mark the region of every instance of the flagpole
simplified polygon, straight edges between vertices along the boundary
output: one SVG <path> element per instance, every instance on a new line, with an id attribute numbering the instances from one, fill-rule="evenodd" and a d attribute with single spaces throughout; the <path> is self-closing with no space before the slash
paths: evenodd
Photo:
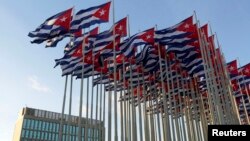
<path id="1" fill-rule="evenodd" d="M 144 104 L 143 105 L 144 119 L 145 117 L 144 122 L 144 137 L 145 141 L 149 141 L 149 133 L 148 118 L 146 108 L 146 95 L 147 91 L 146 93 L 145 83 L 144 72 L 145 74 L 142 64 L 139 65 L 141 66 L 143 70 L 142 69 L 143 75 L 142 73 L 143 77 L 143 100 Z"/>
<path id="2" fill-rule="evenodd" d="M 121 132 L 121 136 L 120 134 L 121 138 L 121 141 L 124 141 L 124 129 L 123 125 L 124 119 L 123 107 L 123 103 L 124 102 L 120 101 L 120 110 L 121 116 L 120 114 L 121 118 L 120 116 L 120 122 L 121 128 L 120 126 Z M 120 97 L 121 99 L 122 95 L 123 90 L 120 90 Z M 122 75 L 121 71 L 122 71 L 120 68 L 119 73 L 120 78 Z"/>
<path id="3" fill-rule="evenodd" d="M 83 95 L 84 79 L 84 65 L 85 49 L 85 38 L 83 38 L 82 47 L 82 54 L 83 58 L 81 59 L 83 59 L 82 64 L 82 75 L 80 89 L 80 96 L 79 111 L 78 126 L 78 141 L 82 141 L 82 118 L 81 120 L 82 116 L 82 112 L 83 100 Z M 86 117 L 86 122 L 88 119 L 88 114 Z M 84 131 L 85 133 L 86 136 L 86 127 Z M 84 29 L 83 31 L 83 36 L 84 34 Z M 88 103 L 88 100 L 87 101 Z"/>
<path id="4" fill-rule="evenodd" d="M 123 101 L 122 101 L 124 105 L 124 119 L 125 117 L 124 124 L 124 129 L 125 139 L 123 140 L 128 141 L 128 133 L 127 135 L 128 126 L 126 125 L 128 125 L 127 121 L 128 123 L 127 112 L 127 103 L 126 105 L 127 101 L 125 100 Z M 124 86 L 123 93 L 125 97 L 126 92 L 126 88 L 125 90 L 126 86 L 126 81 L 125 77 L 126 73 L 125 68 L 125 62 L 123 57 L 122 61 L 123 63 L 122 68 L 123 76 L 122 74 L 123 78 L 123 88 Z"/>
<path id="5" fill-rule="evenodd" d="M 98 106 L 99 94 L 99 88 L 97 84 L 96 89 L 96 115 L 94 116 L 96 116 L 95 120 L 96 120 L 95 124 L 97 124 L 98 118 L 98 108 L 99 104 Z M 96 135 L 96 130 L 93 129 L 94 135 L 93 133 L 93 138 L 97 138 L 95 137 Z M 95 128 L 97 125 L 94 125 Z M 93 86 L 92 85 L 92 87 L 93 87 Z"/>
<path id="6" fill-rule="evenodd" d="M 167 141 L 170 140 L 171 140 L 168 133 L 169 133 L 170 130 L 169 129 L 168 124 L 169 126 L 168 122 L 169 118 L 168 112 L 167 99 L 167 95 L 164 84 L 163 76 L 162 71 L 163 73 L 161 58 L 160 46 L 158 42 L 157 46 L 158 48 L 158 54 L 160 69 L 160 76 L 162 89 L 163 93 L 162 92 L 163 96 L 162 98 L 164 107 L 164 111 L 165 121 L 164 119 L 163 124 L 166 129 L 166 137 L 163 139 Z"/>
<path id="7" fill-rule="evenodd" d="M 166 127 L 165 132 L 170 132 L 168 133 L 172 132 L 173 137 L 172 138 L 171 134 L 167 135 L 167 139 L 170 140 L 172 139 L 175 140 L 175 131 L 174 127 L 175 129 L 173 122 L 173 114 L 172 107 L 171 92 L 170 82 L 171 76 L 170 77 L 171 73 L 171 66 L 170 62 L 169 57 L 166 56 L 165 59 L 167 63 L 166 64 L 166 77 L 167 81 L 168 93 L 168 98 L 170 115 L 166 115 L 163 116 L 167 116 L 167 118 L 169 118 L 169 116 L 170 116 L 171 119 L 168 119 L 166 121 L 167 123 L 165 127 L 165 129 Z M 166 108 L 167 111 L 163 111 L 165 112 L 163 113 L 168 112 L 168 105 Z M 170 131 L 170 123 L 168 122 L 171 122 L 171 125 L 172 127 Z M 161 73 L 161 78 L 163 78 L 162 74 Z M 161 72 L 162 72 L 161 68 L 160 71 Z M 166 100 L 167 102 L 167 98 L 166 96 Z"/>
<path id="8" fill-rule="evenodd" d="M 69 119 L 68 117 L 67 129 L 68 133 L 67 131 L 67 140 L 70 140 L 70 132 L 69 128 L 71 120 L 71 116 L 72 102 L 72 95 L 73 81 L 73 75 L 71 75 L 71 79 L 70 83 L 71 81 L 70 86 L 70 91 L 69 106 L 69 116 L 68 114 Z"/>
<path id="9" fill-rule="evenodd" d="M 182 71 L 180 67 L 180 73 L 179 71 L 180 74 L 181 84 L 183 91 L 183 96 L 180 95 L 180 93 L 178 93 L 180 98 L 179 102 L 180 104 L 180 119 L 183 127 L 184 125 L 184 118 L 183 115 L 184 117 L 183 109 L 184 111 L 184 107 L 182 107 L 182 104 L 185 104 L 183 102 L 183 98 L 185 94 L 186 89 L 185 88 L 183 82 L 184 81 L 182 76 L 181 73 Z M 182 132 L 184 140 L 188 140 L 186 138 L 186 133 L 185 128 L 181 128 L 181 130 L 183 133 Z M 179 84 L 179 79 L 177 83 Z"/>
<path id="10" fill-rule="evenodd" d="M 157 114 L 157 118 L 158 132 L 158 137 L 159 141 L 161 141 L 161 135 L 160 122 L 159 112 L 158 110 L 156 114 Z M 156 105 L 157 109 L 157 110 L 160 109 L 159 105 L 160 107 L 159 102 L 157 96 L 158 98 L 157 94 L 155 97 L 156 97 L 156 103 L 157 107 Z M 156 91 L 156 88 L 154 93 L 156 94 L 157 92 Z M 155 77 L 156 77 L 156 76 L 155 75 Z"/>
<path id="11" fill-rule="evenodd" d="M 130 83 L 132 94 L 132 120 L 133 126 L 132 124 L 133 130 L 132 128 L 133 132 L 132 134 L 133 136 L 133 141 L 137 141 L 137 129 L 136 118 L 135 105 L 134 101 L 135 103 L 134 94 L 133 84 L 132 77 L 132 66 L 131 68 L 132 64 L 131 59 L 130 61 Z"/>
<path id="12" fill-rule="evenodd" d="M 94 97 L 93 99 L 94 95 L 94 82 L 93 84 L 94 76 L 94 65 L 95 67 L 94 60 L 95 60 L 94 51 L 92 53 L 92 61 L 91 62 L 93 63 L 92 72 L 91 71 L 92 77 L 91 75 L 92 80 L 91 95 L 91 110 L 90 111 L 91 113 L 90 114 L 91 124 L 92 128 L 94 123 L 93 122 L 94 117 L 93 119 L 93 113 L 94 107 L 93 109 Z M 94 130 L 90 128 L 90 137 L 93 137 L 94 134 L 93 133 Z M 89 86 L 89 83 L 88 84 Z"/>
<path id="13" fill-rule="evenodd" d="M 118 115 L 117 108 L 117 80 L 116 76 L 117 78 L 116 73 L 117 75 L 116 68 L 117 67 L 116 64 L 117 66 L 116 61 L 116 51 L 115 38 L 116 32 L 115 34 L 115 29 L 113 29 L 113 48 L 114 54 L 113 52 L 114 66 L 114 121 L 115 119 L 114 124 L 115 128 L 114 129 L 114 141 L 118 141 L 118 135 L 117 137 L 118 132 L 117 127 L 117 113 Z M 115 0 L 112 0 L 113 17 L 113 26 L 115 23 L 115 10 L 114 3 L 115 5 Z M 109 141 L 112 141 L 110 140 L 111 138 L 111 133 L 110 136 Z"/>
<path id="14" fill-rule="evenodd" d="M 142 128 L 142 123 L 141 118 L 142 120 L 141 111 L 141 101 L 140 103 L 141 96 L 140 92 L 141 93 L 139 78 L 139 73 L 137 76 L 138 83 L 137 90 L 137 97 L 138 101 L 137 99 L 138 103 L 139 117 L 139 127 L 140 131 L 139 129 L 140 135 L 140 141 L 143 141 Z"/>
<path id="15" fill-rule="evenodd" d="M 102 85 L 104 85 L 103 96 L 103 120 L 104 126 L 106 122 L 105 123 L 106 111 L 105 113 L 106 109 L 106 95 L 105 84 Z M 105 138 L 106 132 L 106 130 L 103 134 L 103 139 L 106 140 Z M 109 64 L 108 63 L 108 65 L 109 65 Z M 102 79 L 101 78 L 101 80 L 102 80 Z M 108 131 L 109 131 L 109 130 L 108 129 Z"/>
<path id="16" fill-rule="evenodd" d="M 186 122 L 185 126 L 187 127 L 185 127 L 187 131 L 187 135 L 188 141 L 192 140 L 191 139 L 190 125 L 188 115 L 188 107 L 189 109 L 187 102 L 189 99 L 189 90 L 186 92 L 186 94 L 184 99 L 185 109 L 184 113 L 186 121 Z M 186 79 L 184 82 L 187 86 L 187 88 L 190 89 L 189 84 L 187 84 L 188 82 L 187 83 L 187 78 L 188 76 L 185 77 Z"/>
<path id="17" fill-rule="evenodd" d="M 112 94 L 111 96 L 112 93 L 110 89 L 108 92 L 108 141 L 111 141 L 111 136 L 112 132 L 111 128 L 112 124 L 112 110 L 111 112 L 112 106 L 111 108 L 112 104 Z M 109 60 L 109 65 L 110 67 L 110 63 L 111 63 Z"/>
<path id="18" fill-rule="evenodd" d="M 183 75 L 181 75 L 181 84 L 184 90 L 182 98 L 181 108 L 182 110 L 182 115 L 181 113 L 182 117 L 181 115 L 182 126 L 184 127 L 183 130 L 184 140 L 187 140 L 186 130 L 185 126 L 184 115 L 185 115 L 184 111 L 185 107 L 185 102 L 184 104 L 185 100 L 185 95 L 187 92 L 188 91 L 187 84 L 185 83 L 187 78 L 183 78 Z"/>
<path id="19" fill-rule="evenodd" d="M 104 121 L 102 119 L 102 96 L 103 98 L 102 94 L 103 96 L 102 89 L 103 91 L 102 84 L 98 84 L 100 85 L 100 105 L 99 110 L 100 114 L 99 112 L 99 117 L 100 123 L 101 123 L 102 120 L 104 125 Z M 104 139 L 105 141 L 105 139 L 101 137 L 100 131 L 102 131 L 101 128 L 102 128 L 101 124 L 100 124 L 99 125 L 99 131 L 98 136 L 98 140 L 100 140 Z M 101 68 L 101 74 L 100 72 L 101 82 L 102 80 L 102 66 Z"/>
<path id="20" fill-rule="evenodd" d="M 67 87 L 68 75 L 66 75 L 65 80 L 64 94 L 63 98 L 63 102 L 61 116 L 60 122 L 59 133 L 59 141 L 62 141 L 63 127 L 64 122 L 62 121 L 64 121 L 64 117 L 65 105 L 66 99 Z"/>

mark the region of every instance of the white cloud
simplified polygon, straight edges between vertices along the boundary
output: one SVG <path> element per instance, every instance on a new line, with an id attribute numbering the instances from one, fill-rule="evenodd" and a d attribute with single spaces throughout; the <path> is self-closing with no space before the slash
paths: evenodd
<path id="1" fill-rule="evenodd" d="M 45 85 L 40 82 L 39 81 L 37 76 L 33 75 L 34 76 L 30 76 L 28 77 L 29 85 L 31 88 L 37 91 L 45 93 L 51 92 L 50 88 L 49 87 Z"/>

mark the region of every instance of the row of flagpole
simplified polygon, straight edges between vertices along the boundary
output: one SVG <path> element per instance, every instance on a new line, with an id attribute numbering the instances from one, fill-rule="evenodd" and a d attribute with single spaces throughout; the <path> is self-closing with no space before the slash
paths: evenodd
<path id="1" fill-rule="evenodd" d="M 94 66 L 92 69 L 92 77 L 85 78 L 84 72 L 85 72 L 84 62 L 85 56 L 85 38 L 83 38 L 82 47 L 82 68 L 80 86 L 79 113 L 77 136 L 78 141 L 86 140 L 131 141 L 143 140 L 148 141 L 169 141 L 173 140 L 180 141 L 207 141 L 207 126 L 213 124 L 242 124 L 239 112 L 239 108 L 234 97 L 229 76 L 224 58 L 216 52 L 216 46 L 220 51 L 220 46 L 216 35 L 217 44 L 208 40 L 205 32 L 201 27 L 195 12 L 194 15 L 196 24 L 204 72 L 207 91 L 202 91 L 199 84 L 200 79 L 196 76 L 180 75 L 184 69 L 180 67 L 176 75 L 172 72 L 169 56 L 162 56 L 162 52 L 159 42 L 156 48 L 159 61 L 159 71 L 152 74 L 153 78 L 159 77 L 160 86 L 156 88 L 157 82 L 155 78 L 152 82 L 145 82 L 145 72 L 142 66 L 142 82 L 140 82 L 139 72 L 136 78 L 137 85 L 134 89 L 132 59 L 129 59 L 129 65 L 125 67 L 125 59 L 122 60 L 123 64 L 121 69 L 117 69 L 117 60 L 115 36 L 112 36 L 113 52 L 113 59 L 108 60 L 108 67 L 113 64 L 113 70 L 108 73 L 113 74 L 112 83 L 109 77 L 109 84 L 94 84 L 94 79 L 97 78 L 94 74 Z M 66 124 L 66 138 L 70 141 L 70 135 L 69 128 L 71 120 L 72 99 L 73 87 L 73 75 L 65 75 L 65 82 L 62 108 L 59 132 L 59 141 L 62 141 L 65 131 L 64 124 Z M 68 77 L 70 77 L 69 108 L 69 114 L 66 119 L 65 110 L 67 97 L 67 93 Z M 241 96 L 246 121 L 249 125 L 249 120 L 247 108 L 245 101 Z M 115 23 L 115 9 L 113 0 L 112 2 L 113 26 Z M 85 120 L 82 119 L 83 115 L 83 105 L 86 104 L 86 114 Z M 99 76 L 102 82 L 103 78 L 106 74 L 102 73 L 102 68 Z M 129 72 L 128 85 L 125 84 L 127 78 L 125 78 L 126 72 Z M 118 83 L 122 83 L 124 89 L 118 90 Z M 129 17 L 128 20 L 128 36 L 130 37 Z M 92 57 L 92 62 L 95 62 L 95 56 L 93 52 Z M 115 87 L 106 89 L 106 86 L 111 86 L 110 84 Z M 247 88 L 247 97 L 249 101 L 249 91 Z M 114 28 L 111 34 L 116 35 Z M 167 63 L 162 65 L 162 60 Z M 82 100 L 87 99 L 85 104 Z M 211 35 L 213 33 L 210 26 Z M 68 119 L 67 123 L 63 120 Z"/>

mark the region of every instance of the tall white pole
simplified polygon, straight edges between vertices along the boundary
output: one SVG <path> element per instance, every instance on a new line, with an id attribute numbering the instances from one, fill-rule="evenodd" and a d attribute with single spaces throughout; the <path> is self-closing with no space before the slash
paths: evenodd
<path id="1" fill-rule="evenodd" d="M 60 123 L 59 132 L 59 141 L 62 141 L 63 131 L 63 127 L 64 123 L 63 120 L 64 122 L 64 117 L 65 105 L 66 99 L 67 87 L 68 75 L 66 75 L 65 82 L 64 92 L 63 101 L 62 110 Z"/>

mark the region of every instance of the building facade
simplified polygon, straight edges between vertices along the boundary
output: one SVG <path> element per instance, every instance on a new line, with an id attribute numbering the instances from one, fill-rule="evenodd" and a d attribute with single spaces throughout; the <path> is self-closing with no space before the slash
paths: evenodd
<path id="1" fill-rule="evenodd" d="M 59 137 L 60 124 L 61 118 L 62 117 L 60 113 L 53 112 L 42 110 L 30 108 L 25 107 L 27 108 L 24 108 L 20 111 L 18 119 L 16 123 L 15 128 L 13 139 L 13 141 L 58 141 Z M 105 130 L 103 122 L 95 120 L 88 120 L 88 123 L 85 118 L 81 118 L 82 124 L 81 126 L 82 130 L 82 141 L 84 141 L 85 130 L 88 131 L 86 134 L 88 136 L 88 140 L 95 141 L 103 141 L 105 137 L 104 136 Z M 63 122 L 62 131 L 62 141 L 78 141 L 78 118 L 79 117 L 75 116 L 64 115 Z"/>

